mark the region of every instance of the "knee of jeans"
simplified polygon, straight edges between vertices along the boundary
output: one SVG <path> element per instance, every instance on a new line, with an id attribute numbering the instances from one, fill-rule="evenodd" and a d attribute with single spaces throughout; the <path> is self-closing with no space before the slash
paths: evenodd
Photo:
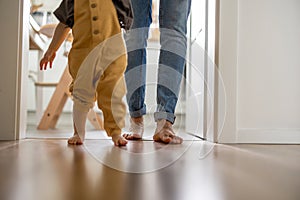
<path id="1" fill-rule="evenodd" d="M 147 44 L 147 41 L 149 33 L 149 28 L 136 28 L 138 29 L 133 29 L 128 32 L 125 36 L 125 40 L 126 42 L 127 48 L 134 50 L 134 49 L 138 49 L 145 48 Z"/>

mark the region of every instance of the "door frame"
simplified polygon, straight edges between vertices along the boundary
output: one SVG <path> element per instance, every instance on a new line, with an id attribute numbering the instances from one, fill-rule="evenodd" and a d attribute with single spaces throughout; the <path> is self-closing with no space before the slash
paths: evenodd
<path id="1" fill-rule="evenodd" d="M 204 78 L 208 86 L 204 88 L 204 116 L 203 120 L 204 124 L 203 128 L 204 138 L 213 142 L 218 142 L 218 134 L 220 122 L 218 110 L 219 106 L 218 95 L 219 78 L 216 72 L 218 68 L 219 36 L 219 26 L 220 4 L 220 0 L 206 0 L 206 24 L 207 26 L 205 40 L 205 51 L 208 52 L 208 56 L 215 64 L 216 68 L 210 69 L 209 68 L 208 62 L 206 62 L 205 69 L 205 76 Z M 28 16 L 30 8 L 30 4 L 29 0 L 19 0 L 19 17 L 18 30 L 20 30 L 18 34 L 19 38 L 19 52 L 18 69 L 17 98 L 16 123 L 16 130 L 15 139 L 22 139 L 26 137 L 26 99 L 26 91 L 27 69 L 29 50 L 29 43 L 28 39 L 29 35 L 28 30 L 29 21 Z M 209 98 L 213 98 L 213 103 L 212 107 L 209 107 L 208 103 Z M 209 96 L 208 89 L 212 90 L 213 97 Z"/>
<path id="2" fill-rule="evenodd" d="M 197 136 L 203 137 L 206 140 L 213 142 L 217 142 L 221 123 L 218 116 L 219 116 L 218 107 L 219 109 L 219 101 L 218 97 L 219 93 L 219 75 L 218 68 L 219 34 L 219 30 L 220 0 L 205 0 L 205 22 L 204 35 L 205 39 L 204 43 L 204 61 L 203 78 L 204 80 L 203 95 L 201 96 L 202 100 L 197 99 L 197 101 L 201 101 L 201 109 L 203 109 L 203 112 L 200 117 L 204 118 L 201 125 L 198 130 L 197 128 L 197 133 L 191 133 Z M 192 59 L 191 55 L 192 53 L 191 42 L 192 38 L 190 32 L 190 43 L 188 51 L 188 60 Z M 192 80 L 191 79 L 190 69 L 187 69 L 187 81 L 189 84 Z M 190 94 L 190 89 L 187 83 L 187 101 Z M 190 117 L 186 116 L 186 125 L 189 126 L 189 118 Z M 191 64 L 187 67 L 191 69 Z M 191 22 L 194 18 L 191 16 Z"/>
<path id="3" fill-rule="evenodd" d="M 4 66 L 2 71 L 1 78 L 3 86 L 0 90 L 3 103 L 1 107 L 2 114 L 6 117 L 2 121 L 2 128 L 0 136 L 0 140 L 15 140 L 24 139 L 26 136 L 26 119 L 27 115 L 26 110 L 26 93 L 27 71 L 29 48 L 29 32 L 28 26 L 29 22 L 28 16 L 30 4 L 29 0 L 19 0 L 15 1 L 5 1 L 1 2 L 1 18 L 3 19 L 2 23 L 7 23 L 5 27 L 2 31 L 2 37 L 4 41 L 0 50 L 5 53 L 0 55 L 2 61 Z M 9 14 L 13 17 L 6 18 Z"/>

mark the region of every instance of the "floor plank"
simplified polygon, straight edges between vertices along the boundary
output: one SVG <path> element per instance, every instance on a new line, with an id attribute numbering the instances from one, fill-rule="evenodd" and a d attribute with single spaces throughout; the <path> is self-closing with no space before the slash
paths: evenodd
<path id="1" fill-rule="evenodd" d="M 197 141 L 186 141 L 181 145 L 163 145 L 148 141 L 131 141 L 125 149 L 112 146 L 110 140 L 87 140 L 85 146 L 68 146 L 65 139 L 27 139 L 17 142 L 0 142 L 0 199 L 7 200 L 51 200 L 83 200 L 93 199 L 126 200 L 195 200 L 199 199 L 214 200 L 264 199 L 281 200 L 300 200 L 300 145 L 215 145 L 207 142 Z"/>

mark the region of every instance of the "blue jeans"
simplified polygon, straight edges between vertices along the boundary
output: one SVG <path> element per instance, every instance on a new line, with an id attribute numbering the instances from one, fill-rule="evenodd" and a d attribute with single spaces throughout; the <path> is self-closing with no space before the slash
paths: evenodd
<path id="1" fill-rule="evenodd" d="M 190 10 L 191 0 L 160 0 L 159 15 L 160 41 L 161 46 L 159 58 L 157 93 L 157 109 L 154 115 L 155 121 L 162 119 L 165 119 L 174 124 L 175 118 L 174 113 L 178 98 L 182 76 L 184 70 L 187 44 L 187 39 L 186 35 L 187 31 L 187 21 Z M 126 96 L 131 117 L 140 117 L 146 114 L 146 106 L 144 102 L 145 98 L 146 76 L 146 50 L 150 24 L 152 23 L 152 19 L 151 15 L 152 11 L 152 0 L 131 0 L 134 18 L 131 30 L 126 33 L 125 37 L 128 55 L 128 64 L 125 75 L 127 87 L 127 94 Z"/>

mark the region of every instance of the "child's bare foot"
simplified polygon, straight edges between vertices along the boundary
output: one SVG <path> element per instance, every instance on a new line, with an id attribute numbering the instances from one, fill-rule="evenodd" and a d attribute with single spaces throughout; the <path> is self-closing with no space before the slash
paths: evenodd
<path id="1" fill-rule="evenodd" d="M 70 138 L 68 140 L 68 144 L 73 145 L 82 145 L 83 143 L 83 142 L 77 133 L 73 133 L 75 134 Z"/>
<path id="2" fill-rule="evenodd" d="M 129 129 L 130 133 L 124 134 L 123 135 L 124 138 L 128 140 L 137 140 L 142 139 L 142 137 L 144 130 L 143 117 L 138 117 L 136 118 L 131 118 L 130 121 L 130 127 Z"/>
<path id="3" fill-rule="evenodd" d="M 125 138 L 118 134 L 116 134 L 112 136 L 112 141 L 113 141 L 115 146 L 125 146 L 127 144 L 127 140 Z"/>
<path id="4" fill-rule="evenodd" d="M 163 120 L 159 120 L 157 123 L 157 125 L 155 133 L 153 137 L 153 139 L 156 143 L 157 142 L 168 144 L 181 144 L 183 141 L 184 140 L 180 137 L 175 135 L 175 134 L 173 130 L 172 125 L 169 121 Z"/>
<path id="5" fill-rule="evenodd" d="M 73 125 L 74 129 L 74 135 L 68 139 L 68 144 L 73 145 L 82 145 L 83 143 L 85 134 L 84 133 L 82 137 L 79 136 L 79 135 L 76 127 L 74 123 Z"/>

